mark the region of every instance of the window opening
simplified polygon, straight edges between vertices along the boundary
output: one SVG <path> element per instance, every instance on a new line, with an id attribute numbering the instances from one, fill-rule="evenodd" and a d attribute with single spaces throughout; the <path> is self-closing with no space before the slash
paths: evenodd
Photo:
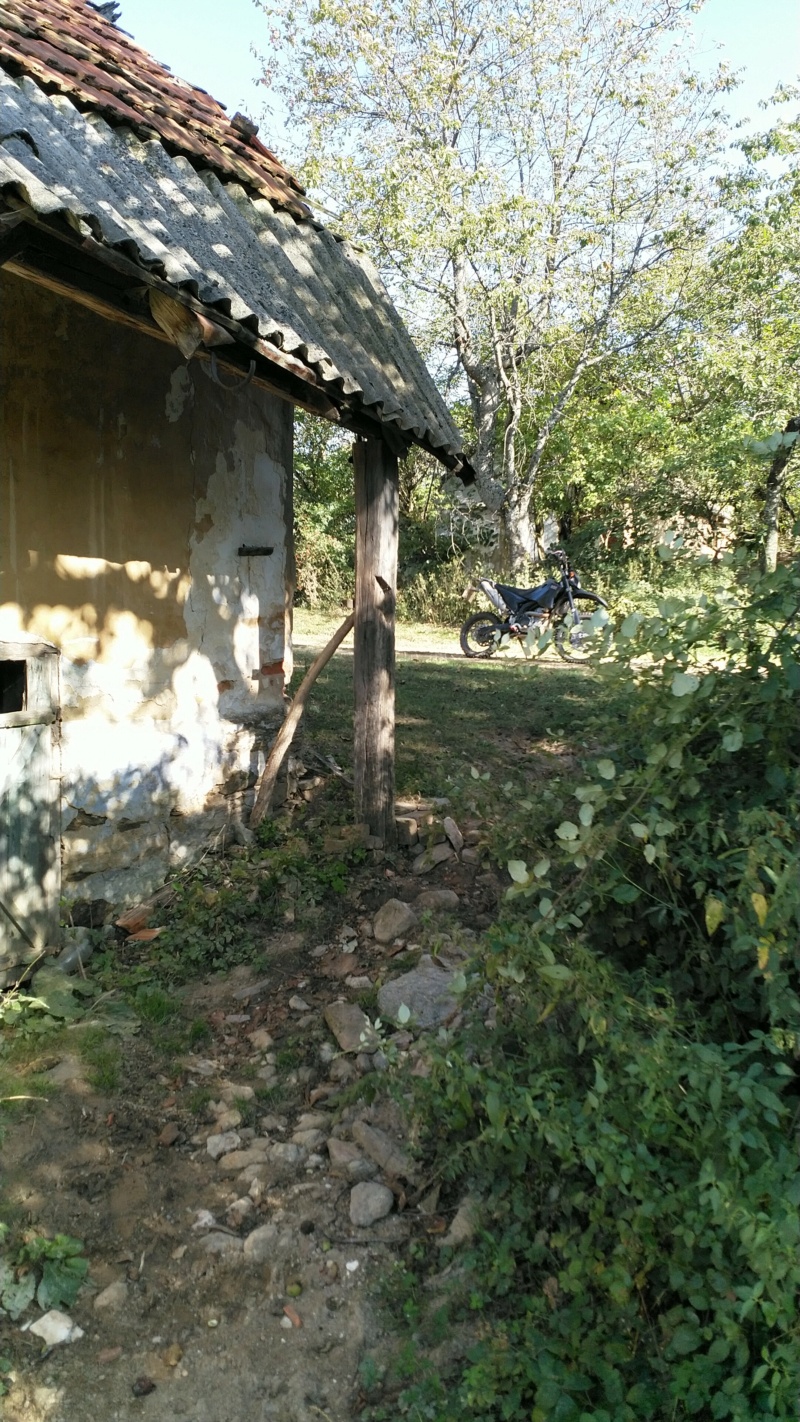
<path id="1" fill-rule="evenodd" d="M 18 712 L 26 709 L 27 691 L 26 662 L 21 660 L 0 661 L 0 714 Z"/>

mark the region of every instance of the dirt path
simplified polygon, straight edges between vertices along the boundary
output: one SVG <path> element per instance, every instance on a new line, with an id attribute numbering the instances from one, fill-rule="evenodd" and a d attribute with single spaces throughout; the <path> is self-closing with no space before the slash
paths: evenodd
<path id="1" fill-rule="evenodd" d="M 347 1422 L 361 1411 L 359 1366 L 367 1352 L 379 1360 L 392 1349 L 374 1292 L 387 1267 L 431 1221 L 417 1208 L 421 1185 L 410 1158 L 407 1125 L 380 1086 L 368 1105 L 362 1084 L 379 1083 L 383 1052 L 341 1049 L 325 1022 L 324 1011 L 335 1000 L 352 1005 L 418 962 L 425 938 L 435 932 L 444 973 L 494 909 L 499 886 L 476 866 L 453 859 L 424 877 L 410 874 L 411 859 L 403 856 L 396 875 L 383 864 L 364 869 L 354 881 L 338 922 L 321 942 L 315 933 L 273 932 L 264 942 L 268 970 L 257 979 L 250 967 L 192 984 L 180 993 L 183 1021 L 201 1025 L 206 1038 L 195 1052 L 170 1059 L 144 1031 L 124 1040 L 123 1078 L 118 1090 L 98 1094 L 77 1058 L 62 1055 L 47 1064 L 54 1088 L 50 1100 L 8 1130 L 3 1148 L 4 1198 L 17 1219 L 83 1239 L 91 1271 L 69 1316 L 84 1332 L 78 1340 L 43 1353 L 41 1341 L 6 1318 L 0 1324 L 0 1349 L 15 1365 L 3 1416 L 10 1422 L 132 1422 L 145 1417 L 151 1422 Z M 454 913 L 420 913 L 403 938 L 383 944 L 373 936 L 375 911 L 390 897 L 411 903 L 434 885 L 459 895 Z M 403 1030 L 392 1035 L 392 1047 L 409 1069 L 424 1070 L 424 1036 Z M 368 1223 L 353 1223 L 355 1190 L 388 1212 Z"/>

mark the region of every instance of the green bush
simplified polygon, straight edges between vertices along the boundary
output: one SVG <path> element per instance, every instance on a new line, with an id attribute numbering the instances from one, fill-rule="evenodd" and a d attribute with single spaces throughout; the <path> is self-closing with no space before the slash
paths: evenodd
<path id="1" fill-rule="evenodd" d="M 700 1024 L 640 975 L 629 975 L 576 944 L 555 954 L 531 927 L 497 931 L 490 973 L 500 984 L 509 961 L 521 982 L 504 995 L 496 1026 L 441 1056 L 424 1091 L 446 1171 L 466 1175 L 484 1202 L 483 1236 L 469 1260 L 470 1307 L 489 1321 L 439 1419 L 531 1418 L 541 1422 L 635 1422 L 639 1419 L 794 1417 L 798 1331 L 793 1298 L 800 1281 L 798 1210 L 800 1187 L 788 1108 L 780 1094 L 793 1074 L 770 1038 L 761 1033 L 742 1045 L 700 1041 Z"/>
<path id="2" fill-rule="evenodd" d="M 529 836 L 523 809 L 505 831 L 517 881 L 512 893 L 527 900 L 530 914 L 545 936 L 579 927 L 592 947 L 613 954 L 630 969 L 645 964 L 677 995 L 702 1005 L 706 1030 L 723 1039 L 744 1039 L 750 1029 L 783 1031 L 785 1044 L 800 1042 L 800 799 L 800 719 L 797 715 L 799 573 L 785 569 L 738 591 L 661 600 L 652 615 L 630 614 L 617 634 L 608 673 L 637 683 L 636 704 L 627 722 L 606 731 L 606 745 L 585 760 L 580 782 L 564 789 L 557 810 Z"/>
<path id="3" fill-rule="evenodd" d="M 661 601 L 651 614 L 631 613 L 609 642 L 600 674 L 637 688 L 627 719 L 590 728 L 578 773 L 552 781 L 539 798 L 519 801 L 498 787 L 495 839 L 507 853 L 511 887 L 475 986 L 495 993 L 496 1027 L 471 1024 L 441 1049 L 430 1079 L 419 1088 L 439 1171 L 483 1199 L 483 1235 L 465 1264 L 470 1306 L 484 1321 L 462 1373 L 423 1401 L 428 1417 L 479 1422 L 625 1422 L 795 1417 L 800 1349 L 796 1307 L 800 1186 L 790 1085 L 800 1038 L 800 890 L 798 668 L 799 572 L 785 569 L 772 577 Z"/>

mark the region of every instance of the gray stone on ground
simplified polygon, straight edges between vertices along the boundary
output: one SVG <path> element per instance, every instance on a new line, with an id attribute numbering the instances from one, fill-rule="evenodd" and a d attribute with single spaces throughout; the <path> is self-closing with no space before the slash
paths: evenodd
<path id="1" fill-rule="evenodd" d="M 330 1137 L 327 1142 L 327 1147 L 330 1160 L 331 1168 L 334 1173 L 345 1174 L 351 1162 L 363 1159 L 361 1153 L 353 1143 L 339 1139 L 335 1137 Z"/>
<path id="2" fill-rule="evenodd" d="M 452 990 L 452 983 L 455 973 L 439 967 L 429 955 L 423 955 L 415 969 L 384 984 L 378 992 L 378 1005 L 381 1016 L 396 1021 L 400 1006 L 408 1007 L 411 1015 L 410 1020 L 413 1025 L 424 1030 L 439 1026 L 455 1015 L 459 1008 L 459 1004 Z"/>
<path id="3" fill-rule="evenodd" d="M 457 1211 L 446 1234 L 438 1240 L 439 1247 L 457 1247 L 469 1241 L 474 1235 L 477 1224 L 480 1201 L 476 1196 L 468 1195 L 462 1202 Z"/>
<path id="4" fill-rule="evenodd" d="M 361 1182 L 353 1186 L 350 1195 L 350 1221 L 355 1226 L 367 1228 L 388 1215 L 391 1211 L 394 1201 L 393 1193 L 387 1186 L 372 1182 Z"/>
<path id="5" fill-rule="evenodd" d="M 296 1122 L 295 1129 L 300 1130 L 325 1129 L 330 1127 L 332 1123 L 332 1119 L 329 1113 L 318 1111 L 308 1111 L 301 1114 Z"/>
<path id="6" fill-rule="evenodd" d="M 448 840 L 457 853 L 464 847 L 464 839 L 463 835 L 455 821 L 452 817 L 447 816 L 443 820 L 443 827 Z"/>
<path id="7" fill-rule="evenodd" d="M 373 923 L 373 933 L 376 940 L 381 943 L 390 943 L 396 938 L 405 936 L 415 924 L 417 920 L 417 915 L 413 906 L 393 897 L 387 901 L 376 914 Z"/>
<path id="8" fill-rule="evenodd" d="M 295 1142 L 280 1142 L 272 1144 L 269 1149 L 268 1158 L 271 1164 L 287 1167 L 294 1167 L 300 1165 L 306 1157 L 307 1152 L 303 1145 Z"/>
<path id="9" fill-rule="evenodd" d="M 243 1241 L 237 1236 L 219 1232 L 212 1232 L 200 1241 L 200 1248 L 207 1254 L 222 1256 L 226 1255 L 241 1254 L 243 1247 Z"/>
<path id="10" fill-rule="evenodd" d="M 422 891 L 415 901 L 415 908 L 423 910 L 448 911 L 457 909 L 460 902 L 459 895 L 450 888 L 435 888 Z"/>
<path id="11" fill-rule="evenodd" d="M 228 1130 L 221 1132 L 216 1132 L 209 1135 L 206 1142 L 206 1150 L 213 1160 L 217 1160 L 228 1153 L 238 1150 L 242 1143 L 242 1138 L 236 1130 Z"/>
<path id="12" fill-rule="evenodd" d="M 388 1176 L 413 1180 L 414 1176 L 414 1165 L 406 1154 L 387 1133 L 375 1127 L 370 1126 L 366 1121 L 357 1120 L 353 1123 L 352 1132 L 354 1141 Z"/>
<path id="13" fill-rule="evenodd" d="M 111 1310 L 117 1310 L 126 1302 L 128 1294 L 128 1287 L 124 1280 L 117 1280 L 109 1285 L 96 1296 L 93 1306 L 96 1311 Z"/>
<path id="14" fill-rule="evenodd" d="M 273 1224 L 265 1224 L 252 1231 L 244 1241 L 243 1252 L 246 1258 L 252 1263 L 264 1263 L 274 1257 L 278 1231 L 277 1226 Z"/>
<path id="15" fill-rule="evenodd" d="M 235 1150 L 221 1157 L 217 1163 L 219 1171 L 224 1175 L 233 1174 L 267 1162 L 266 1143 L 241 1150 Z"/>
<path id="16" fill-rule="evenodd" d="M 344 1052 L 365 1052 L 375 1051 L 379 1044 L 379 1040 L 366 1015 L 355 1003 L 335 1002 L 327 1005 L 324 1010 L 324 1016 L 326 1023 Z"/>
<path id="17" fill-rule="evenodd" d="M 433 845 L 416 858 L 412 866 L 412 874 L 419 875 L 430 872 L 439 864 L 455 859 L 455 854 L 451 846 L 448 842 Z"/>
<path id="18" fill-rule="evenodd" d="M 417 842 L 419 830 L 417 819 L 412 816 L 397 816 L 396 821 L 397 843 L 399 848 L 409 848 Z"/>
<path id="19" fill-rule="evenodd" d="M 295 1131 L 291 1139 L 291 1142 L 308 1150 L 315 1150 L 325 1142 L 326 1134 L 324 1130 L 313 1128 Z"/>

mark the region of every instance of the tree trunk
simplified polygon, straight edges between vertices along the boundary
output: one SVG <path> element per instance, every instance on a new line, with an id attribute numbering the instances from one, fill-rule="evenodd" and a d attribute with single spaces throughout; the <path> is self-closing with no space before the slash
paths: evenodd
<path id="1" fill-rule="evenodd" d="M 765 534 L 761 561 L 762 569 L 765 573 L 774 573 L 776 569 L 779 549 L 779 519 L 785 479 L 785 470 L 795 448 L 796 441 L 780 448 L 773 459 L 767 480 L 763 514 L 763 519 Z M 800 416 L 789 419 L 783 431 L 784 435 L 797 434 L 800 430 Z"/>
<path id="2" fill-rule="evenodd" d="M 500 510 L 501 521 L 500 534 L 501 566 L 518 586 L 525 585 L 530 576 L 531 568 L 539 559 L 539 546 L 530 510 L 530 493 L 523 487 L 515 485 L 508 492 Z"/>
<path id="3" fill-rule="evenodd" d="M 379 438 L 356 442 L 353 452 L 356 513 L 356 561 L 354 671 L 355 714 L 354 739 L 355 819 L 369 824 L 370 832 L 392 845 L 396 835 L 394 797 L 395 715 L 395 614 L 399 516 L 399 479 L 397 458 Z"/>

